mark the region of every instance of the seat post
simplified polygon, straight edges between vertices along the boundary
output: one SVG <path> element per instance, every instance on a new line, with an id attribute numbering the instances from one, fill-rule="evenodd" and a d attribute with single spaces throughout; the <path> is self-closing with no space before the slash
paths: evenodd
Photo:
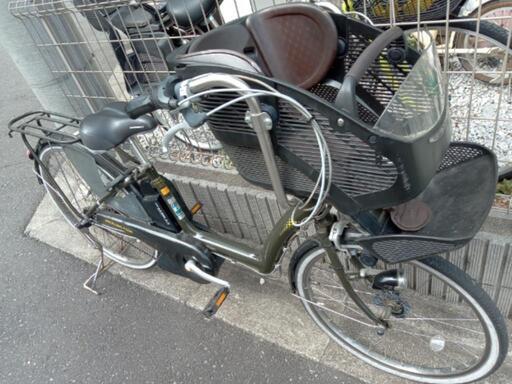
<path id="1" fill-rule="evenodd" d="M 147 165 L 151 164 L 149 159 L 146 155 L 138 138 L 134 137 L 130 137 L 128 141 L 132 147 L 134 152 L 134 154 L 141 164 L 142 165 Z"/>

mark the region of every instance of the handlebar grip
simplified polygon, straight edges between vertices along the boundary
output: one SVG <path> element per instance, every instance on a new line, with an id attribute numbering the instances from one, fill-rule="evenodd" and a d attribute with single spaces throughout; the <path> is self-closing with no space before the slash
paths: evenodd
<path id="1" fill-rule="evenodd" d="M 126 104 L 125 110 L 128 115 L 133 119 L 135 119 L 147 113 L 154 112 L 157 108 L 153 102 L 150 95 L 143 95 L 135 98 Z"/>
<path id="2" fill-rule="evenodd" d="M 403 30 L 399 27 L 395 26 L 382 33 L 365 49 L 352 66 L 346 76 L 354 78 L 356 83 L 358 83 L 371 65 L 389 44 L 403 35 Z"/>
<path id="3" fill-rule="evenodd" d="M 158 109 L 164 109 L 169 108 L 171 101 L 175 97 L 174 87 L 179 83 L 180 79 L 177 75 L 170 75 L 157 86 L 153 88 L 149 94 L 139 96 L 127 103 L 125 109 L 126 112 L 133 120 L 145 114 L 150 113 Z"/>

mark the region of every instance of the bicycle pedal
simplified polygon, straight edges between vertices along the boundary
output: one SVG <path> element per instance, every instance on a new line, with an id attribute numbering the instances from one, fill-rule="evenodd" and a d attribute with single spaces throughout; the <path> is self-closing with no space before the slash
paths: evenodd
<path id="1" fill-rule="evenodd" d="M 205 307 L 202 312 L 204 316 L 208 319 L 213 318 L 227 298 L 230 292 L 229 287 L 221 287 L 214 295 L 210 301 Z"/>

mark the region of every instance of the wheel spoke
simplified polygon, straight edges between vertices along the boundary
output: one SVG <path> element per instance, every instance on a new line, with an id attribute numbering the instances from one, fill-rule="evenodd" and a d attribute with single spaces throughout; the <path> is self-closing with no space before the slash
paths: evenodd
<path id="1" fill-rule="evenodd" d="M 323 253 L 321 249 L 304 261 L 305 267 L 298 266 L 298 279 L 302 285 L 298 291 L 304 304 L 315 321 L 335 340 L 343 340 L 343 345 L 360 353 L 398 372 L 410 372 L 418 377 L 427 376 L 444 376 L 461 375 L 474 369 L 487 355 L 488 334 L 475 309 L 461 292 L 455 288 L 451 280 L 443 274 L 423 263 L 413 262 L 410 267 L 406 262 L 399 266 L 388 265 L 387 268 L 403 268 L 413 271 L 413 276 L 417 278 L 415 286 L 396 291 L 374 290 L 370 279 L 349 279 L 354 291 L 374 313 L 389 321 L 390 327 L 379 337 L 375 324 L 371 323 L 367 317 L 352 301 L 328 264 L 324 260 Z M 455 305 L 441 297 L 431 296 L 433 290 L 440 285 L 450 287 L 461 296 Z M 352 267 L 346 269 L 351 274 L 359 274 Z M 384 266 L 379 265 L 373 268 L 385 270 Z M 347 259 L 342 264 L 347 266 Z"/>

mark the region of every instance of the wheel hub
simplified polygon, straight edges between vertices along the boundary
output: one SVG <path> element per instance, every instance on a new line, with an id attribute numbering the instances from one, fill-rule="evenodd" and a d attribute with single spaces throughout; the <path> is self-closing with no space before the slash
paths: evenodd
<path id="1" fill-rule="evenodd" d="M 373 296 L 373 304 L 380 307 L 389 308 L 392 316 L 399 318 L 405 318 L 410 312 L 411 308 L 409 304 L 404 300 L 400 297 L 400 293 L 392 291 L 381 291 Z"/>

